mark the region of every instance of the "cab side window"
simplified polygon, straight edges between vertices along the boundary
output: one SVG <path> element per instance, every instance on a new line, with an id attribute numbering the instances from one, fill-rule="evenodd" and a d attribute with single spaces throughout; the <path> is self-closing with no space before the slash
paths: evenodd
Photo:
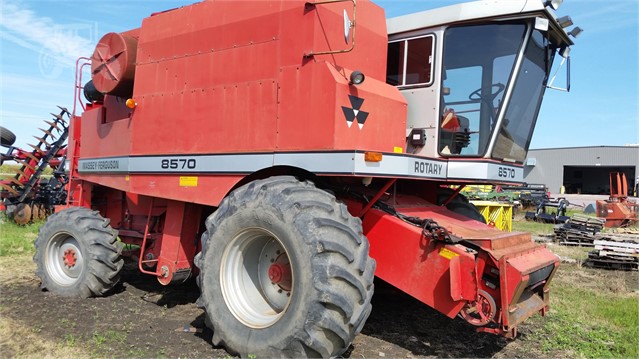
<path id="1" fill-rule="evenodd" d="M 434 35 L 428 35 L 426 36 L 389 42 L 387 57 L 387 72 L 386 83 L 396 86 L 430 86 L 432 83 L 433 59 Z"/>

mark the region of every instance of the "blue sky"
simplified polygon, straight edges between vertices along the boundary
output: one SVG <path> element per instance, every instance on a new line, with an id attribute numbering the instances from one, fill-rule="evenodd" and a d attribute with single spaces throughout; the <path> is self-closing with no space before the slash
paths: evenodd
<path id="1" fill-rule="evenodd" d="M 18 146 L 25 146 L 32 138 L 58 104 L 72 108 L 74 67 L 77 56 L 90 56 L 98 39 L 107 32 L 119 32 L 139 26 L 143 18 L 155 12 L 189 4 L 193 1 L 163 0 L 159 1 L 123 0 L 106 1 L 48 0 L 0 0 L 0 124 L 16 133 Z M 639 54 L 639 0 L 602 1 L 598 0 L 565 0 L 558 12 L 560 16 L 570 15 L 574 23 L 585 30 L 576 41 L 572 49 L 572 86 L 570 94 L 548 89 L 532 141 L 532 148 L 639 144 L 638 58 Z M 462 2 L 458 0 L 419 0 L 406 1 L 389 0 L 375 2 L 386 9 L 387 18 Z"/>

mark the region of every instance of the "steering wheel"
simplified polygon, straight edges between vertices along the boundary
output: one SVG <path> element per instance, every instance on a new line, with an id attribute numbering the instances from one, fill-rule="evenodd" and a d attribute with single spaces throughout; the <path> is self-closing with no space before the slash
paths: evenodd
<path id="1" fill-rule="evenodd" d="M 491 91 L 490 98 L 488 99 L 490 103 L 505 89 L 505 85 L 501 83 L 491 84 Z M 486 100 L 483 95 L 482 92 L 482 88 L 479 88 L 471 93 L 468 98 L 473 101 L 482 100 Z M 496 90 L 497 91 L 492 91 L 492 90 Z"/>

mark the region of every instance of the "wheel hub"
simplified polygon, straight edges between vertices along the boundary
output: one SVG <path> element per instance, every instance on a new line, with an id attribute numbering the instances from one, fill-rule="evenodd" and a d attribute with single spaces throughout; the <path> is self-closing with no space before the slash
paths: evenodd
<path id="1" fill-rule="evenodd" d="M 483 326 L 488 324 L 494 319 L 496 312 L 496 305 L 492 296 L 485 291 L 479 289 L 477 300 L 472 304 L 466 306 L 461 312 L 462 317 L 470 324 L 476 326 Z"/>
<path id="2" fill-rule="evenodd" d="M 292 278 L 290 265 L 287 258 L 285 254 L 281 254 L 273 264 L 269 267 L 268 272 L 268 276 L 272 283 L 278 285 L 282 289 L 286 291 L 291 291 Z"/>
<path id="3" fill-rule="evenodd" d="M 70 249 L 65 250 L 64 254 L 63 255 L 63 260 L 64 264 L 67 268 L 71 268 L 75 266 L 76 265 L 77 257 L 76 253 L 74 249 L 68 248 Z"/>
<path id="4" fill-rule="evenodd" d="M 78 242 L 73 236 L 66 232 L 60 232 L 51 238 L 45 249 L 45 267 L 51 278 L 61 286 L 72 286 L 79 280 L 84 268 L 84 259 Z"/>

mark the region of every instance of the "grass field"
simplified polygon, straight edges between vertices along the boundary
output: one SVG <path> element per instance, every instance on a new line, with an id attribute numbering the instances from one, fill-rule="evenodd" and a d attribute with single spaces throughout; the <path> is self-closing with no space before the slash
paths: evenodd
<path id="1" fill-rule="evenodd" d="M 599 270 L 585 269 L 580 266 L 587 258 L 591 248 L 579 247 L 570 247 L 554 245 L 550 248 L 559 256 L 576 260 L 576 265 L 562 265 L 552 284 L 551 299 L 551 312 L 544 318 L 534 317 L 529 319 L 540 327 L 529 336 L 530 342 L 526 345 L 539 344 L 537 348 L 550 357 L 563 356 L 566 352 L 571 353 L 576 357 L 597 358 L 639 358 L 639 283 L 628 284 L 621 276 L 606 276 L 600 279 L 592 275 Z M 540 235 L 554 234 L 555 224 L 529 221 L 524 220 L 522 213 L 513 222 L 513 231 L 529 232 Z M 575 214 L 584 215 L 582 211 L 567 210 L 568 217 Z"/>
<path id="2" fill-rule="evenodd" d="M 514 220 L 512 224 L 513 231 L 529 232 L 541 235 L 552 234 L 555 224 L 552 224 L 539 222 L 520 220 Z"/>
<path id="3" fill-rule="evenodd" d="M 575 265 L 564 265 L 560 268 L 563 274 L 556 277 L 552 285 L 551 311 L 545 318 L 533 317 L 532 321 L 542 325 L 529 336 L 532 342 L 538 342 L 542 351 L 550 357 L 556 356 L 558 352 L 573 352 L 575 357 L 598 358 L 637 358 L 639 354 L 638 350 L 639 330 L 639 295 L 636 287 L 637 283 L 628 283 L 620 276 L 608 275 L 597 279 L 597 270 L 586 270 Z"/>
<path id="4" fill-rule="evenodd" d="M 5 256 L 12 256 L 16 255 L 20 256 L 25 255 L 32 255 L 34 252 L 34 242 L 37 237 L 38 230 L 42 222 L 35 223 L 25 226 L 19 226 L 12 222 L 8 222 L 4 217 L 4 214 L 1 214 L 0 221 L 0 257 Z"/>
<path id="5" fill-rule="evenodd" d="M 21 165 L 15 164 L 5 164 L 7 163 L 0 165 L 0 175 L 13 175 L 17 173 L 16 171 L 21 168 Z M 52 175 L 53 171 L 51 167 L 47 167 L 43 172 L 43 176 L 48 176 Z"/>

